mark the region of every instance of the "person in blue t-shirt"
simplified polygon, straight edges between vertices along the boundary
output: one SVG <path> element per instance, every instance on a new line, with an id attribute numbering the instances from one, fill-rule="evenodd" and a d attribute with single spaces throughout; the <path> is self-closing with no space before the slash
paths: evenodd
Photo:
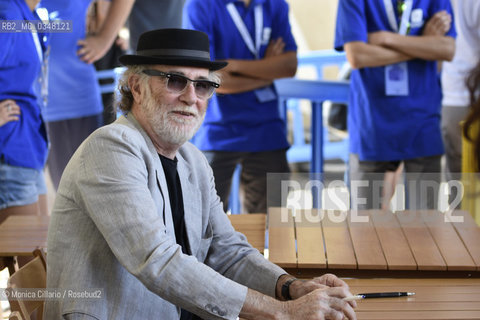
<path id="1" fill-rule="evenodd" d="M 48 10 L 50 21 L 61 20 L 68 21 L 72 23 L 70 32 L 58 33 L 52 33 L 50 42 L 51 50 L 50 54 L 48 103 L 43 113 L 46 122 L 51 143 L 48 165 L 50 175 L 55 189 L 57 188 L 64 169 L 70 158 L 84 139 L 103 124 L 103 107 L 95 69 L 92 63 L 102 57 L 109 49 L 127 18 L 134 0 L 112 0 L 104 24 L 96 35 L 87 36 L 86 19 L 88 7 L 93 0 L 78 0 L 74 1 L 54 0 L 41 0 L 41 5 Z"/>
<path id="2" fill-rule="evenodd" d="M 392 163 L 403 161 L 407 175 L 410 209 L 435 206 L 437 188 L 440 177 L 440 159 L 444 152 L 440 128 L 441 90 L 436 60 L 451 60 L 455 50 L 455 30 L 452 20 L 452 8 L 449 0 L 340 0 L 338 10 L 335 41 L 335 49 L 346 51 L 347 58 L 354 69 L 351 76 L 351 90 L 349 102 L 348 127 L 350 132 L 351 152 L 352 208 L 379 207 L 381 201 L 373 202 L 375 180 L 383 181 L 383 174 Z M 368 181 L 368 187 L 355 187 L 356 181 Z M 376 178 L 373 173 L 381 173 Z M 411 177 L 410 172 L 418 173 Z"/>
<path id="3" fill-rule="evenodd" d="M 211 98 L 204 123 L 194 139 L 195 143 L 205 154 L 213 169 L 217 191 L 224 204 L 225 211 L 228 207 L 228 197 L 233 173 L 237 164 L 242 164 L 241 183 L 244 196 L 243 207 L 245 212 L 266 212 L 267 203 L 266 190 L 267 172 L 290 172 L 285 153 L 289 146 L 286 136 L 286 125 L 279 112 L 276 94 L 272 84 L 274 79 L 294 76 L 297 67 L 296 44 L 292 35 L 288 18 L 288 4 L 283 0 L 192 0 L 185 3 L 183 20 L 185 27 L 202 31 L 208 34 L 213 58 L 228 61 L 228 65 L 222 73 L 222 86 L 218 91 L 219 95 Z"/>
<path id="4" fill-rule="evenodd" d="M 3 27 L 10 21 L 38 21 L 39 17 L 35 9 L 39 1 L 11 0 L 0 0 L 0 19 L 3 23 L 0 35 L 0 42 L 2 46 L 0 53 L 0 223 L 10 215 L 28 215 L 47 214 L 46 188 L 43 170 L 45 165 L 48 149 L 48 141 L 44 122 L 41 113 L 41 104 L 40 92 L 36 90 L 37 84 L 42 83 L 46 78 L 41 76 L 44 69 L 45 54 L 48 44 L 46 35 L 40 32 L 15 32 L 19 29 L 6 31 Z"/>

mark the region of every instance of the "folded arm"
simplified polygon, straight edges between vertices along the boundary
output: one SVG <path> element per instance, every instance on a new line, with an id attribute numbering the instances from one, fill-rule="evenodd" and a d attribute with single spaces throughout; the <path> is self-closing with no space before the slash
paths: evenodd
<path id="1" fill-rule="evenodd" d="M 345 49 L 347 60 L 354 69 L 369 67 L 378 67 L 410 60 L 412 59 L 412 57 L 402 52 L 359 41 L 345 43 Z"/>
<path id="2" fill-rule="evenodd" d="M 385 31 L 380 31 L 369 35 L 369 42 L 387 49 L 391 49 L 412 57 L 425 60 L 445 60 L 450 61 L 453 57 L 455 49 L 455 42 L 454 38 L 448 36 L 438 35 L 406 36 L 400 35 L 396 33 Z"/>
<path id="3" fill-rule="evenodd" d="M 388 65 L 413 59 L 434 60 L 452 60 L 455 49 L 455 42 L 453 38 L 445 35 L 450 29 L 451 25 L 451 16 L 445 11 L 440 11 L 431 17 L 425 25 L 422 35 L 418 36 L 407 36 L 388 31 L 381 31 L 369 33 L 367 43 L 358 41 L 350 42 L 345 45 L 345 49 L 348 60 L 353 68 L 375 67 Z"/>
<path id="4" fill-rule="evenodd" d="M 226 72 L 221 73 L 222 82 L 221 86 L 217 90 L 218 93 L 223 94 L 233 94 L 245 92 L 255 90 L 269 85 L 273 82 L 270 80 L 266 80 L 239 75 L 233 74 Z"/>
<path id="5" fill-rule="evenodd" d="M 276 79 L 286 77 L 291 77 L 295 75 L 297 66 L 297 61 L 296 52 L 290 51 L 281 54 L 270 56 L 257 60 L 237 60 L 233 59 L 227 60 L 229 64 L 226 68 L 222 70 L 222 85 L 217 92 L 224 94 L 231 94 L 244 92 L 254 90 L 269 85 Z"/>
<path id="6" fill-rule="evenodd" d="M 272 80 L 287 77 L 291 77 L 295 75 L 297 66 L 297 59 L 295 51 L 290 51 L 278 55 L 272 56 L 257 60 L 227 60 L 229 63 L 225 71 L 231 73 L 266 80 Z"/>

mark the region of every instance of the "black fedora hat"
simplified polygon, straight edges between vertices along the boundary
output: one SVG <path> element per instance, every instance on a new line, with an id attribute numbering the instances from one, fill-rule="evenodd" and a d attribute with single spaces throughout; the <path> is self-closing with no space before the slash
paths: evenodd
<path id="1" fill-rule="evenodd" d="M 207 34 L 199 31 L 184 29 L 160 29 L 146 32 L 141 35 L 139 39 L 135 55 L 123 55 L 118 60 L 124 65 L 134 65 L 157 64 L 187 66 L 205 68 L 212 70 L 218 70 L 226 66 L 227 62 L 213 61 L 210 60 L 209 41 Z"/>

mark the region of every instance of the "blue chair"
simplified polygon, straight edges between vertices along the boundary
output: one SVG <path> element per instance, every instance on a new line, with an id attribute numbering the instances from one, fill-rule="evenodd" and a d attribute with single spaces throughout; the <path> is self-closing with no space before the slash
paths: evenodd
<path id="1" fill-rule="evenodd" d="M 313 173 L 323 173 L 323 159 L 332 157 L 338 154 L 341 159 L 348 162 L 348 156 L 342 155 L 347 150 L 344 145 L 348 145 L 348 141 L 332 142 L 328 142 L 324 137 L 323 118 L 322 109 L 324 101 L 330 101 L 344 103 L 348 102 L 349 85 L 349 81 L 333 81 L 311 80 L 285 79 L 281 79 L 274 82 L 279 99 L 279 108 L 286 111 L 286 104 L 289 99 L 306 99 L 311 101 L 312 107 L 312 116 L 311 129 L 312 143 L 308 144 L 301 140 L 297 145 L 293 144 L 288 152 L 293 159 L 297 159 L 311 161 L 311 167 L 310 171 Z"/>
<path id="2" fill-rule="evenodd" d="M 118 68 L 104 70 L 100 70 L 96 72 L 97 80 L 99 81 L 100 91 L 101 94 L 110 93 L 115 93 L 117 90 L 118 82 L 121 76 L 126 69 L 125 67 L 116 67 Z M 122 115 L 121 111 L 117 110 L 117 118 Z M 115 94 L 114 97 L 115 99 Z"/>
<path id="3" fill-rule="evenodd" d="M 306 143 L 304 132 L 303 117 L 298 103 L 298 99 L 293 99 L 293 96 L 285 95 L 284 100 L 280 102 L 280 112 L 286 119 L 286 111 L 291 112 L 293 116 L 292 128 L 293 134 L 293 141 L 292 145 L 287 153 L 288 161 L 292 163 L 299 162 L 307 162 L 311 160 L 311 145 Z M 299 63 L 299 68 L 307 66 L 312 66 L 316 69 L 317 80 L 324 80 L 324 71 L 325 67 L 336 66 L 340 71 L 346 63 L 346 57 L 344 53 L 340 53 L 333 50 L 321 50 L 299 55 L 298 59 Z M 328 160 L 333 159 L 340 159 L 348 165 L 348 146 L 349 142 L 347 138 L 340 141 L 330 142 L 328 138 L 328 130 L 324 127 L 321 133 L 323 140 L 323 145 L 324 153 L 323 158 Z M 305 92 L 307 96 L 315 92 Z M 295 90 L 302 90 L 302 88 L 295 87 Z M 312 135 L 312 140 L 316 137 Z M 345 102 L 343 101 L 333 101 L 336 102 Z M 277 90 L 280 88 L 277 85 Z"/>
<path id="4" fill-rule="evenodd" d="M 100 92 L 103 94 L 106 93 L 113 93 L 117 90 L 118 81 L 120 77 L 125 70 L 127 68 L 123 67 L 119 67 L 117 68 L 105 70 L 101 70 L 96 72 L 97 80 L 100 82 L 100 80 L 108 80 L 108 83 L 104 84 L 100 83 Z"/>

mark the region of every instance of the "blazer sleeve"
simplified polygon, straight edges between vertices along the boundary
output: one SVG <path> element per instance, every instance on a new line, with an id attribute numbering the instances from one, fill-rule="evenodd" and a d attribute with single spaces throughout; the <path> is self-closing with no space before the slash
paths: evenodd
<path id="1" fill-rule="evenodd" d="M 275 289 L 277 280 L 281 275 L 286 273 L 283 269 L 274 264 L 269 261 L 248 243 L 244 235 L 234 230 L 229 219 L 223 210 L 223 206 L 216 192 L 212 170 L 203 154 L 197 149 L 192 146 L 190 154 L 183 154 L 185 160 L 191 163 L 195 167 L 198 172 L 198 180 L 199 188 L 204 193 L 203 195 L 205 210 L 208 214 L 208 229 L 211 230 L 212 237 L 204 263 L 226 277 L 255 290 L 275 298 Z"/>

